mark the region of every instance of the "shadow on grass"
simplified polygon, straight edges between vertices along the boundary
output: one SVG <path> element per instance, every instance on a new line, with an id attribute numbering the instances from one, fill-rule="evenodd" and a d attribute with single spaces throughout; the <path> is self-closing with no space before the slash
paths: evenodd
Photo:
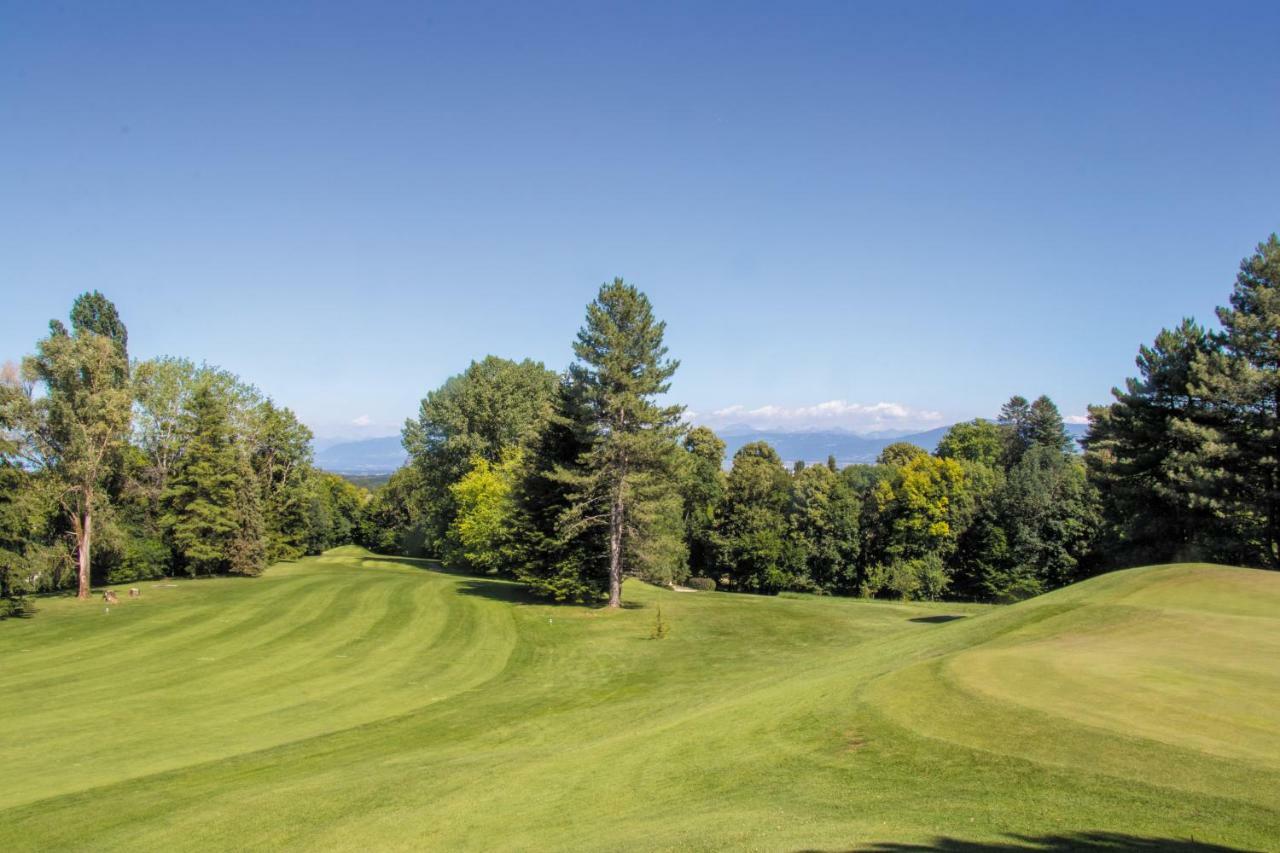
<path id="1" fill-rule="evenodd" d="M 1010 835 L 1008 842 L 979 842 L 954 838 L 940 837 L 926 843 L 907 843 L 885 842 L 852 849 L 864 853 L 906 853 L 910 851 L 934 851 L 938 853 L 1068 853 L 1073 850 L 1082 853 L 1183 853 L 1243 853 L 1242 849 L 1201 842 L 1191 839 L 1154 838 L 1107 832 L 1079 832 L 1040 836 Z"/>
<path id="2" fill-rule="evenodd" d="M 526 586 L 518 581 L 496 578 L 488 578 L 466 575 L 467 579 L 457 585 L 457 594 L 481 597 L 514 604 L 562 607 L 580 607 L 592 610 L 605 610 L 603 603 L 584 604 L 570 601 L 558 601 L 536 595 Z M 624 601 L 621 608 L 626 610 L 645 609 L 645 605 L 637 602 Z"/>
<path id="3" fill-rule="evenodd" d="M 475 596 L 508 603 L 524 605 L 542 605 L 553 603 L 535 595 L 525 586 L 513 581 L 472 577 L 458 584 L 456 588 L 459 595 Z"/>
<path id="4" fill-rule="evenodd" d="M 937 616 L 917 617 L 907 620 L 914 623 L 940 624 L 959 620 L 966 617 L 962 615 L 935 615 Z"/>
<path id="5" fill-rule="evenodd" d="M 586 603 L 567 601 L 560 601 L 538 596 L 522 583 L 506 578 L 478 575 L 471 571 L 462 568 L 450 567 L 435 559 L 393 556 L 370 555 L 361 557 L 362 561 L 405 566 L 465 579 L 457 588 L 459 594 L 481 597 L 510 603 L 549 606 L 584 607 L 591 609 L 604 609 L 604 603 Z M 646 605 L 631 601 L 624 601 L 622 605 L 623 610 L 644 609 Z"/>
<path id="6" fill-rule="evenodd" d="M 437 559 L 402 556 L 362 555 L 358 558 L 361 562 L 383 563 L 440 572 L 445 574 L 458 575 L 466 575 L 470 573 L 455 569 L 448 568 Z"/>

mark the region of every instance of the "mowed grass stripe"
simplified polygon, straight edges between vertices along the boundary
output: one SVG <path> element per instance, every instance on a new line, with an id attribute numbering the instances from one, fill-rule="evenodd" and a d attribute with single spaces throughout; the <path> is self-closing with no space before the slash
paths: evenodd
<path id="1" fill-rule="evenodd" d="M 384 575 L 369 582 L 348 570 L 339 585 L 303 583 L 273 618 L 255 620 L 251 631 L 241 622 L 230 637 L 219 627 L 207 635 L 209 661 L 185 661 L 166 654 L 158 671 L 128 671 L 133 678 L 122 687 L 119 669 L 109 660 L 94 671 L 110 673 L 108 686 L 89 678 L 89 690 L 76 680 L 64 681 L 53 695 L 66 712 L 52 716 L 34 704 L 12 718 L 21 737 L 4 745 L 14 774 L 39 774 L 45 786 L 22 791 L 28 798 L 72 788 L 85 782 L 118 777 L 118 755 L 149 751 L 150 743 L 173 741 L 161 766 L 177 766 L 208 757 L 305 737 L 428 703 L 467 685 L 445 676 L 428 691 L 421 683 L 436 671 L 448 671 L 482 648 L 465 643 L 466 631 L 446 632 L 451 641 L 436 651 L 432 649 L 448 623 L 464 611 L 463 602 L 450 609 L 424 607 L 447 590 L 445 583 L 422 584 L 423 577 Z M 48 741 L 57 740 L 78 759 L 59 768 L 45 765 Z M 380 678 L 413 669 L 414 682 L 396 681 L 398 703 L 387 702 L 393 692 Z M 357 657 L 337 658 L 337 648 L 364 648 Z M 416 607 L 426 609 L 438 619 L 412 619 Z M 162 687 L 182 681 L 180 694 Z M 33 695 L 24 688 L 10 696 Z"/>
<path id="2" fill-rule="evenodd" d="M 308 628 L 317 634 L 343 630 L 336 608 L 324 613 L 322 603 L 334 608 L 342 590 L 329 583 L 313 581 L 299 584 L 291 596 L 279 589 L 263 609 L 248 605 L 253 590 L 243 587 L 233 592 L 221 591 L 220 618 L 207 617 L 176 632 L 174 645 L 163 638 L 145 655 L 142 641 L 101 658 L 100 665 L 81 674 L 75 679 L 56 678 L 56 671 L 39 681 L 18 684 L 17 691 L 56 696 L 58 703 L 69 708 L 101 708 L 103 703 L 113 704 L 140 698 L 155 690 L 170 692 L 175 678 L 183 678 L 187 688 L 182 694 L 195 706 L 224 695 L 225 686 L 218 685 L 218 678 L 249 678 L 258 668 L 243 665 L 262 651 L 284 657 L 298 654 L 305 646 L 296 647 L 287 639 Z M 128 679 L 122 682 L 121 673 L 128 672 Z M 266 663 L 265 656 L 256 663 Z"/>
<path id="3" fill-rule="evenodd" d="M 940 834 L 995 841 L 1005 834 L 1109 830 L 1173 839 L 1191 837 L 1266 849 L 1280 823 L 1280 780 L 1259 765 L 1098 726 L 970 689 L 968 664 L 989 653 L 1039 655 L 1065 633 L 1122 627 L 1139 598 L 1163 598 L 1162 610 L 1197 609 L 1180 596 L 1204 594 L 1205 586 L 1180 580 L 1173 591 L 1156 587 L 1203 568 L 1145 570 L 1103 578 L 1018 606 L 1001 609 L 669 592 L 628 582 L 626 596 L 638 607 L 618 613 L 536 604 L 511 583 L 458 576 L 345 549 L 321 559 L 273 568 L 265 580 L 281 585 L 320 578 L 336 591 L 367 582 L 371 592 L 350 598 L 353 610 L 325 632 L 297 609 L 278 631 L 278 653 L 299 655 L 284 689 L 262 671 L 248 673 L 240 696 L 212 705 L 204 716 L 189 702 L 203 687 L 178 679 L 145 695 L 185 710 L 167 715 L 208 736 L 176 766 L 157 758 L 182 752 L 182 726 L 155 725 L 135 709 L 134 727 L 152 735 L 112 755 L 96 776 L 68 774 L 61 782 L 76 787 L 0 811 L 0 846 L 9 849 L 101 848 L 490 849 L 750 849 L 847 848 L 882 841 L 926 842 Z M 1280 604 L 1280 587 L 1256 574 L 1209 571 L 1214 615 Z M 1274 674 L 1275 661 L 1259 663 L 1252 652 L 1273 642 L 1274 621 L 1263 620 L 1224 654 L 1232 666 Z M 76 745 L 51 735 L 41 743 L 60 762 L 78 761 Z M 673 628 L 666 641 L 648 641 L 657 603 Z M 25 787 L 40 792 L 43 781 L 0 779 L 0 801 Z M 1243 707 L 1259 700 L 1245 680 L 1231 678 Z M 1120 629 L 1118 653 L 1130 653 L 1142 634 Z M 86 664 L 67 660 L 60 672 L 72 679 Z M 1206 684 L 1222 685 L 1220 672 L 1205 671 Z M 1159 678 L 1134 689 L 1160 691 Z"/>
<path id="4" fill-rule="evenodd" d="M 120 698 L 120 671 L 128 668 L 131 695 L 171 686 L 176 670 L 192 680 L 192 684 L 207 687 L 222 673 L 251 672 L 242 663 L 262 652 L 296 655 L 307 646 L 292 639 L 304 640 L 308 635 L 344 634 L 350 609 L 337 606 L 345 590 L 331 583 L 315 582 L 300 585 L 290 595 L 279 589 L 274 601 L 265 602 L 265 611 L 251 602 L 251 589 L 243 589 L 223 598 L 225 605 L 173 634 L 174 643 L 166 641 L 146 655 L 141 640 L 102 657 L 103 666 L 72 683 L 51 680 L 30 684 L 32 690 L 63 688 L 58 692 L 69 705 L 89 704 Z M 369 589 L 353 589 L 355 597 L 368 595 Z"/>
<path id="5" fill-rule="evenodd" d="M 42 601 L 37 618 L 17 621 L 10 637 L 0 631 L 0 646 L 14 665 L 14 674 L 29 670 L 43 675 L 52 667 L 109 654 L 119 663 L 154 658 L 157 652 L 207 644 L 212 637 L 232 636 L 261 625 L 289 618 L 287 610 L 304 605 L 308 588 L 325 589 L 333 582 L 324 576 L 297 577 L 297 586 L 284 585 L 274 578 L 255 589 L 247 579 L 209 579 L 193 581 L 139 583 L 143 599 L 124 601 L 110 610 L 96 599 L 83 604 L 67 597 Z M 54 623 L 54 636 L 44 638 L 44 620 Z M 235 602 L 253 600 L 254 606 L 236 610 Z M 33 631 L 38 642 L 27 642 L 32 636 Z"/>

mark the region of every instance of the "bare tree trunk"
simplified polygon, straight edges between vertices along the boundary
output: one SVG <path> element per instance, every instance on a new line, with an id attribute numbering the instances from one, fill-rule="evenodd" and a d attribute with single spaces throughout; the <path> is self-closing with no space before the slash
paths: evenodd
<path id="1" fill-rule="evenodd" d="M 82 521 L 78 526 L 78 560 L 79 572 L 77 597 L 82 600 L 90 597 L 90 558 L 92 531 L 92 515 L 86 500 L 86 507 L 83 514 Z"/>
<path id="2" fill-rule="evenodd" d="M 622 547 L 624 506 L 620 488 L 614 498 L 611 509 L 610 518 L 610 572 L 609 583 L 610 587 L 608 608 L 621 608 L 622 572 Z"/>

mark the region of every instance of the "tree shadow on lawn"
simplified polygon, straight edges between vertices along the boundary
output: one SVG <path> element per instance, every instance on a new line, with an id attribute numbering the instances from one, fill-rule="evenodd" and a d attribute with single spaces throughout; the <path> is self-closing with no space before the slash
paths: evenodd
<path id="1" fill-rule="evenodd" d="M 604 609 L 604 603 L 583 604 L 569 601 L 557 601 L 535 595 L 522 583 L 507 578 L 479 575 L 465 569 L 446 566 L 437 559 L 375 555 L 362 557 L 362 561 L 392 564 L 458 577 L 465 580 L 457 586 L 459 594 L 477 596 L 510 603 L 548 606 L 585 607 L 589 609 Z M 646 605 L 632 601 L 624 601 L 622 605 L 623 610 L 645 609 Z"/>
<path id="2" fill-rule="evenodd" d="M 363 555 L 358 559 L 362 562 L 384 563 L 454 575 L 470 575 L 462 570 L 446 567 L 439 559 L 401 556 Z"/>
<path id="3" fill-rule="evenodd" d="M 964 615 L 938 615 L 934 616 L 917 617 L 907 620 L 914 623 L 939 624 L 950 622 L 966 618 Z"/>
<path id="4" fill-rule="evenodd" d="M 467 579 L 457 585 L 457 594 L 475 596 L 521 605 L 532 605 L 558 607 L 580 607 L 592 610 L 604 610 L 604 604 L 584 604 L 567 601 L 558 601 L 538 596 L 518 581 L 498 578 L 488 578 L 466 575 Z M 621 608 L 625 610 L 644 609 L 645 605 L 635 602 L 624 601 Z"/>
<path id="5" fill-rule="evenodd" d="M 1244 853 L 1242 849 L 1184 839 L 1142 837 L 1112 832 L 1079 832 L 1043 836 L 1009 835 L 1010 842 L 978 842 L 955 838 L 939 837 L 928 843 L 910 843 L 884 842 L 852 849 L 864 853 L 907 853 L 911 851 L 934 851 L 938 853 L 1070 853 L 1075 850 L 1081 853 L 1186 853 Z"/>
<path id="6" fill-rule="evenodd" d="M 524 604 L 546 604 L 551 602 L 533 595 L 524 585 L 509 579 L 479 575 L 463 569 L 447 566 L 438 560 L 425 558 L 378 556 L 369 556 L 361 558 L 365 561 L 398 565 L 464 579 L 457 586 L 458 594 L 482 597 L 509 603 Z"/>
<path id="7" fill-rule="evenodd" d="M 456 585 L 458 594 L 485 598 L 498 601 L 520 605 L 545 605 L 553 602 L 538 597 L 521 584 L 513 581 L 472 577 Z"/>

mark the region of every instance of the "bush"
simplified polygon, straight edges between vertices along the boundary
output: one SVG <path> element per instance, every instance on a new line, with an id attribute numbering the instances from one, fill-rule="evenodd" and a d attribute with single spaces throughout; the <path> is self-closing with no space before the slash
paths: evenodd
<path id="1" fill-rule="evenodd" d="M 1039 580 L 1034 578 L 1022 578 L 1012 582 L 994 597 L 995 602 L 1001 604 L 1013 604 L 1039 595 L 1044 592 L 1043 586 Z"/>
<path id="2" fill-rule="evenodd" d="M 112 583 L 120 583 L 164 577 L 169 573 L 173 557 L 169 547 L 159 538 L 144 536 L 135 536 L 126 540 L 119 558 L 118 565 L 112 567 L 108 573 L 108 581 Z"/>
<path id="3" fill-rule="evenodd" d="M 705 577 L 690 577 L 686 582 L 687 586 L 693 589 L 703 591 L 714 591 L 717 587 L 717 583 L 713 578 Z"/>
<path id="4" fill-rule="evenodd" d="M 0 598 L 0 620 L 8 618 L 29 618 L 35 614 L 36 608 L 30 600 L 24 597 L 15 597 L 13 598 Z"/>
<path id="5" fill-rule="evenodd" d="M 886 587 L 896 593 L 904 600 L 938 600 L 945 591 L 950 580 L 945 571 L 941 557 L 936 554 L 930 554 L 916 559 L 895 562 L 889 569 Z"/>
<path id="6" fill-rule="evenodd" d="M 865 599 L 873 598 L 885 588 L 888 582 L 889 571 L 883 564 L 876 564 L 867 567 L 864 578 L 858 585 L 858 596 Z"/>

